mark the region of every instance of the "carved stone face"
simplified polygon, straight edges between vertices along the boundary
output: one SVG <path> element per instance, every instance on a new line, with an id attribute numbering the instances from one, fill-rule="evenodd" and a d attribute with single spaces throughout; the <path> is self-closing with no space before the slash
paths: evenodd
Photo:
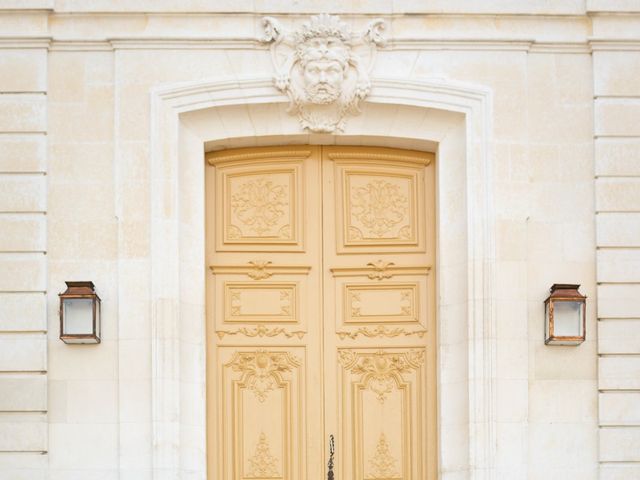
<path id="1" fill-rule="evenodd" d="M 344 70 L 341 64 L 336 60 L 313 60 L 306 63 L 303 70 L 303 76 L 307 100 L 313 103 L 326 104 L 333 102 L 340 96 L 344 77 Z"/>
<path id="2" fill-rule="evenodd" d="M 329 133 L 343 131 L 347 115 L 356 115 L 359 111 L 359 103 L 368 95 L 370 88 L 369 71 L 373 60 L 376 47 L 384 43 L 383 33 L 384 22 L 378 19 L 371 22 L 364 32 L 352 34 L 350 27 L 336 16 L 321 14 L 313 17 L 294 31 L 288 33 L 277 20 L 271 17 L 264 17 L 265 36 L 263 40 L 271 45 L 271 57 L 275 69 L 274 82 L 277 89 L 288 96 L 290 101 L 289 113 L 297 115 L 303 128 L 314 132 Z"/>

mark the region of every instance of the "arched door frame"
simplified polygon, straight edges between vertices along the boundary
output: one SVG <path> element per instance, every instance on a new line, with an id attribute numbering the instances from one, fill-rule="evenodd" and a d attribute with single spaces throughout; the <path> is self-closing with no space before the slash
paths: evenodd
<path id="1" fill-rule="evenodd" d="M 151 127 L 150 150 L 151 184 L 151 310 L 153 479 L 206 479 L 206 431 L 204 285 L 204 145 L 239 147 L 291 142 L 328 144 L 353 141 L 408 148 L 437 144 L 438 172 L 438 264 L 439 380 L 439 438 L 441 478 L 490 479 L 494 477 L 496 413 L 495 389 L 496 369 L 493 212 L 491 177 L 492 91 L 480 86 L 438 81 L 373 78 L 373 90 L 359 116 L 350 118 L 343 136 L 302 134 L 297 119 L 286 114 L 287 98 L 276 91 L 269 77 L 242 79 L 216 79 L 160 87 L 151 91 Z"/>

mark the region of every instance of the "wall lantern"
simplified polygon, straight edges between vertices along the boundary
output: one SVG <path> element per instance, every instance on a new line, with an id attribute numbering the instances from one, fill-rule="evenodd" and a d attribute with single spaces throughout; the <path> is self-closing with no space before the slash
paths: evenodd
<path id="1" fill-rule="evenodd" d="M 580 285 L 568 284 L 555 284 L 551 287 L 549 296 L 545 301 L 545 344 L 552 345 L 578 345 L 585 341 L 586 334 L 585 330 L 586 322 L 586 297 L 578 292 Z"/>
<path id="2" fill-rule="evenodd" d="M 93 282 L 89 281 L 66 282 L 67 290 L 59 295 L 60 299 L 60 339 L 67 344 L 91 344 L 100 343 L 101 326 L 100 321 L 100 299 L 96 293 Z"/>

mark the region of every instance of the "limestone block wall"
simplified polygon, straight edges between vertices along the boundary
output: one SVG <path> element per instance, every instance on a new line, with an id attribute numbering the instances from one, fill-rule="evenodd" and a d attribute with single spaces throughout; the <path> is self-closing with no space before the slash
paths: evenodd
<path id="1" fill-rule="evenodd" d="M 545 345 L 543 339 L 543 303 L 553 283 L 580 283 L 582 292 L 589 297 L 587 308 L 587 330 L 593 333 L 595 326 L 595 235 L 593 221 L 593 149 L 591 137 L 593 113 L 590 53 L 586 52 L 531 52 L 528 57 L 526 101 L 527 109 L 526 146 L 522 154 L 512 149 L 511 176 L 520 171 L 519 179 L 498 201 L 507 212 L 514 208 L 509 198 L 516 198 L 523 211 L 509 231 L 498 232 L 498 247 L 503 244 L 520 247 L 520 263 L 510 263 L 518 269 L 509 274 L 510 289 L 521 288 L 521 295 L 511 294 L 511 298 L 526 298 L 526 315 L 519 307 L 512 315 L 502 316 L 507 332 L 519 324 L 517 318 L 527 317 L 528 368 L 525 374 L 517 377 L 529 391 L 522 415 L 526 415 L 526 431 L 527 479 L 538 480 L 557 477 L 598 479 L 597 454 L 596 336 L 592 334 L 580 347 L 555 347 Z M 506 368 L 513 369 L 513 360 L 525 355 L 511 338 L 507 338 L 497 347 L 511 350 L 501 359 Z M 506 395 L 502 400 L 512 406 L 518 403 L 507 400 L 514 395 Z M 526 284 L 521 282 L 520 269 L 526 271 Z M 499 263 L 498 274 L 505 268 Z"/>
<path id="2" fill-rule="evenodd" d="M 599 364 L 598 384 L 599 392 L 599 452 L 602 480 L 611 480 L 640 478 L 640 50 L 636 42 L 634 49 L 629 47 L 629 42 L 640 38 L 640 17 L 627 18 L 611 15 L 603 15 L 594 19 L 594 43 L 593 47 L 595 115 L 595 158 L 597 253 Z"/>
<path id="3" fill-rule="evenodd" d="M 60 478 L 94 478 L 98 473 L 106 478 L 117 478 L 119 433 L 118 418 L 118 319 L 117 244 L 118 234 L 114 182 L 115 168 L 113 160 L 114 103 L 113 52 L 87 51 L 70 45 L 60 46 L 53 45 L 49 53 L 49 142 L 50 146 L 49 191 L 49 268 L 48 283 L 55 292 L 64 291 L 66 280 L 90 280 L 94 282 L 102 303 L 102 343 L 98 345 L 66 345 L 59 340 L 56 326 L 49 336 L 49 390 L 50 396 L 49 437 L 50 441 L 49 466 L 50 475 Z M 51 322 L 58 318 L 58 301 L 54 294 L 48 297 L 48 315 Z M 135 362 L 127 362 L 123 368 L 131 370 Z M 121 339 L 122 349 L 126 347 L 125 339 Z"/>
<path id="4" fill-rule="evenodd" d="M 47 331 L 46 296 L 48 291 L 47 272 L 47 98 L 48 84 L 46 43 L 3 39 L 0 43 L 0 124 L 0 470 L 0 477 L 14 479 L 23 478 L 38 479 L 45 478 L 48 446 L 47 355 Z"/>
<path id="5" fill-rule="evenodd" d="M 202 479 L 204 470 L 203 395 L 179 399 L 186 412 L 178 440 L 163 446 L 184 460 L 180 466 L 154 463 L 154 446 L 152 334 L 175 342 L 175 332 L 152 332 L 151 277 L 151 153 L 148 146 L 155 118 L 150 103 L 151 90 L 183 82 L 272 76 L 269 52 L 259 41 L 262 15 L 275 15 L 286 25 L 297 24 L 324 10 L 338 14 L 361 29 L 373 16 L 387 19 L 390 44 L 379 51 L 371 78 L 400 78 L 418 82 L 462 82 L 491 92 L 487 118 L 492 223 L 495 252 L 487 270 L 494 278 L 490 314 L 495 318 L 493 398 L 486 479 L 533 480 L 638 480 L 640 473 L 640 5 L 637 0 L 487 1 L 448 0 L 335 2 L 159 0 L 0 0 L 0 480 L 147 480 L 163 478 Z M 267 121 L 264 110 L 238 105 L 207 119 L 220 148 L 283 142 L 282 130 L 296 131 L 300 142 L 332 143 L 343 139 L 303 134 L 281 104 L 272 104 Z M 58 296 L 67 280 L 93 280 L 103 301 L 103 342 L 96 346 L 68 346 L 58 340 Z M 578 348 L 543 345 L 543 301 L 552 283 L 580 283 L 588 299 L 588 340 Z M 347 124 L 381 145 L 412 146 L 409 138 L 426 129 L 441 132 L 433 142 L 462 133 L 442 120 L 448 113 L 382 118 L 380 105 L 364 102 L 362 113 Z M 181 382 L 194 382 L 203 367 L 200 297 L 187 307 L 194 321 L 179 325 L 186 345 L 176 371 L 186 372 Z M 442 480 L 464 479 L 468 453 L 463 448 L 442 450 Z M 460 269 L 444 280 L 448 289 L 465 292 L 468 271 Z M 181 172 L 180 183 L 197 204 L 201 185 L 188 190 L 194 171 Z M 468 383 L 460 380 L 447 394 L 466 402 Z M 466 419 L 448 418 L 445 405 L 442 424 L 451 429 Z M 247 135 L 247 124 L 259 126 L 260 140 Z M 181 216 L 195 215 L 188 205 L 180 204 Z M 185 123 L 175 135 L 195 135 Z M 465 333 L 465 325 L 441 325 Z M 188 231 L 182 241 L 198 244 Z M 443 347 L 442 365 L 451 361 Z"/>

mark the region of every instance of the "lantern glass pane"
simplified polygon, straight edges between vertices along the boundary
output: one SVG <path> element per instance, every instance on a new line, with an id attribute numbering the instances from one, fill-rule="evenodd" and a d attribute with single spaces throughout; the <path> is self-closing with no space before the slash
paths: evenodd
<path id="1" fill-rule="evenodd" d="M 97 332 L 96 333 L 98 337 L 101 337 L 101 305 L 100 301 L 97 301 L 96 306 L 96 328 Z"/>
<path id="2" fill-rule="evenodd" d="M 545 303 L 545 339 L 548 339 L 550 334 L 549 329 L 549 303 Z"/>
<path id="3" fill-rule="evenodd" d="M 573 337 L 582 336 L 582 330 L 581 332 L 582 322 L 581 316 L 582 310 L 582 302 L 572 302 L 556 301 L 554 304 L 554 331 L 553 333 L 555 337 L 564 337 L 562 336 Z"/>
<path id="4" fill-rule="evenodd" d="M 63 303 L 64 335 L 72 335 L 76 334 L 83 335 L 89 335 L 93 334 L 93 299 L 89 298 L 80 298 L 78 299 L 65 299 Z"/>

